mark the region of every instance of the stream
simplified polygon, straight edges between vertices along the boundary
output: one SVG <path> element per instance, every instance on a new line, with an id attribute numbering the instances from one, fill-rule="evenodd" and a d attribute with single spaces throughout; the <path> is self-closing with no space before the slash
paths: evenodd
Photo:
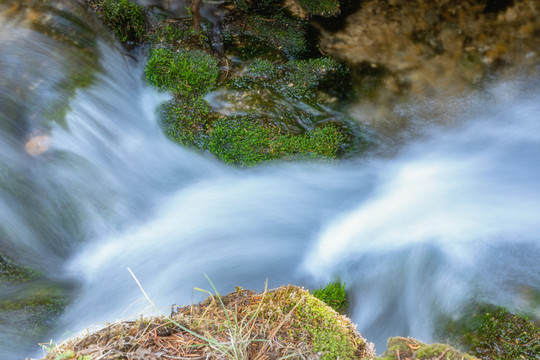
<path id="1" fill-rule="evenodd" d="M 246 169 L 228 167 L 209 155 L 192 152 L 173 143 L 162 134 L 154 111 L 169 95 L 155 91 L 143 82 L 144 63 L 127 56 L 116 46 L 100 39 L 97 46 L 100 69 L 93 83 L 70 98 L 64 124 L 53 122 L 43 128 L 39 115 L 58 91 L 68 62 L 76 69 L 79 55 L 65 52 L 64 46 L 15 22 L 0 18 L 0 161 L 0 249 L 9 253 L 17 262 L 33 267 L 70 293 L 70 304 L 45 335 L 22 337 L 0 317 L 0 355 L 6 360 L 42 357 L 38 342 L 58 341 L 116 320 L 137 317 L 141 312 L 156 313 L 127 269 L 131 269 L 141 285 L 160 311 L 168 315 L 171 304 L 188 304 L 203 299 L 205 294 L 193 288 L 212 290 L 205 273 L 221 293 L 233 292 L 235 286 L 259 290 L 291 283 L 314 289 L 337 277 L 346 282 L 351 302 L 348 313 L 360 332 L 382 352 L 389 336 L 411 336 L 427 342 L 436 340 L 436 322 L 440 316 L 456 316 L 468 303 L 485 301 L 523 312 L 539 312 L 533 296 L 540 291 L 540 90 L 538 79 L 508 79 L 491 84 L 486 90 L 456 98 L 438 99 L 450 110 L 444 123 L 421 115 L 424 104 L 410 104 L 403 111 L 418 118 L 405 146 L 382 142 L 378 153 L 332 163 L 277 163 Z M 47 151 L 31 155 L 25 145 L 35 133 L 47 137 Z M 0 288 L 1 299 L 15 298 L 18 290 Z"/>

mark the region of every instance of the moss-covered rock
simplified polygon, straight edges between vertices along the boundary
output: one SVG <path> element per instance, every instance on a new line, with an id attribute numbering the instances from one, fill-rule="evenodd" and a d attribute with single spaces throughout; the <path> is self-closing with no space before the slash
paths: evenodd
<path id="1" fill-rule="evenodd" d="M 145 33 L 145 17 L 141 8 L 133 2 L 128 0 L 91 0 L 90 3 L 95 12 L 109 30 L 113 32 L 116 38 L 123 43 L 135 43 L 141 41 Z"/>
<path id="2" fill-rule="evenodd" d="M 345 135 L 335 125 L 330 123 L 298 135 L 289 134 L 285 132 L 281 134 L 281 129 L 276 125 L 264 123 L 254 117 L 241 116 L 221 119 L 214 122 L 208 136 L 207 147 L 211 152 L 226 163 L 243 166 L 252 166 L 264 161 L 283 159 L 331 159 L 337 156 L 341 146 L 345 139 Z"/>
<path id="3" fill-rule="evenodd" d="M 199 304 L 176 309 L 170 318 L 142 318 L 136 322 L 125 322 L 113 325 L 96 333 L 61 344 L 44 358 L 50 360 L 59 355 L 69 353 L 74 358 L 81 354 L 95 355 L 105 348 L 113 358 L 131 358 L 136 354 L 149 354 L 159 351 L 162 356 L 169 354 L 178 357 L 232 358 L 238 359 L 273 358 L 286 357 L 290 358 L 331 359 L 356 359 L 373 355 L 372 346 L 358 332 L 349 319 L 337 313 L 323 302 L 309 294 L 307 290 L 291 285 L 274 290 L 257 293 L 240 289 L 226 296 L 213 295 L 203 302 Z"/>
<path id="4" fill-rule="evenodd" d="M 276 106 L 283 109 L 283 101 L 290 103 L 291 108 L 301 101 L 320 110 L 322 105 L 329 106 L 339 100 L 345 100 L 352 96 L 353 92 L 350 80 L 350 74 L 347 67 L 332 58 L 321 57 L 307 60 L 293 60 L 281 64 L 262 59 L 259 59 L 249 62 L 244 72 L 239 76 L 232 78 L 226 85 L 227 89 L 242 93 L 242 99 L 235 99 L 236 106 L 240 106 L 244 102 L 252 97 L 262 106 Z M 260 107 L 254 107 L 255 111 L 265 111 Z"/>
<path id="5" fill-rule="evenodd" d="M 425 344 L 412 338 L 395 337 L 388 339 L 387 351 L 380 357 L 375 357 L 373 356 L 364 358 L 363 360 L 398 360 L 402 359 L 419 360 L 479 360 L 468 354 L 458 351 L 451 346 L 446 344 Z"/>
<path id="6" fill-rule="evenodd" d="M 160 115 L 165 132 L 169 138 L 178 143 L 187 147 L 204 151 L 209 118 L 211 110 L 210 106 L 206 100 L 200 96 L 190 96 L 173 99 L 161 105 L 160 110 Z"/>
<path id="7" fill-rule="evenodd" d="M 309 14 L 314 15 L 326 17 L 332 17 L 338 15 L 340 12 L 340 0 L 296 0 L 302 8 L 306 10 Z"/>
<path id="8" fill-rule="evenodd" d="M 243 60 L 249 60 L 261 57 L 268 59 L 303 59 L 318 53 L 314 43 L 315 31 L 307 21 L 287 16 L 281 7 L 276 6 L 274 10 L 267 12 L 259 9 L 252 9 L 248 12 L 233 13 L 225 18 L 223 26 L 223 36 L 226 53 L 230 56 L 236 56 Z"/>
<path id="9" fill-rule="evenodd" d="M 146 65 L 145 72 L 148 81 L 153 85 L 164 90 L 169 90 L 175 93 L 180 93 L 184 95 L 203 95 L 215 86 L 219 72 L 218 63 L 216 59 L 204 51 L 198 50 L 180 50 L 176 52 L 165 48 L 156 48 L 151 51 L 149 59 Z"/>
<path id="10" fill-rule="evenodd" d="M 485 304 L 480 304 L 468 309 L 458 320 L 441 320 L 443 330 L 441 336 L 448 336 L 455 342 L 468 349 L 479 358 L 487 360 L 520 359 L 540 359 L 540 326 L 533 324 L 527 317 L 510 313 L 507 309 Z"/>
<path id="11" fill-rule="evenodd" d="M 250 167 L 264 161 L 283 159 L 332 159 L 342 154 L 356 134 L 343 125 L 345 121 L 332 108 L 352 94 L 348 68 L 332 58 L 320 57 L 290 60 L 300 54 L 306 55 L 308 51 L 304 44 L 308 41 L 304 27 L 307 23 L 291 18 L 281 6 L 280 1 L 268 1 L 258 2 L 235 2 L 235 7 L 224 20 L 225 50 L 230 49 L 227 36 L 237 39 L 248 35 L 247 51 L 257 52 L 257 41 L 264 45 L 257 57 L 246 64 L 232 62 L 211 51 L 205 35 L 190 28 L 187 21 L 158 18 L 149 36 L 154 41 L 145 70 L 146 77 L 151 85 L 173 92 L 174 97 L 159 109 L 165 133 L 173 140 L 187 147 L 210 152 L 228 164 Z M 227 80 L 218 84 L 218 78 Z M 226 108 L 231 103 L 234 108 Z"/>

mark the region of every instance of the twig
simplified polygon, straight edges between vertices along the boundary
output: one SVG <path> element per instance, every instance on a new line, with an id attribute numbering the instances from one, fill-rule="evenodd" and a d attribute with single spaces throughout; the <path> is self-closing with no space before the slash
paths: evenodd
<path id="1" fill-rule="evenodd" d="M 437 360 L 441 360 L 442 358 L 449 349 L 450 348 L 448 348 L 444 350 L 438 358 L 437 356 Z"/>

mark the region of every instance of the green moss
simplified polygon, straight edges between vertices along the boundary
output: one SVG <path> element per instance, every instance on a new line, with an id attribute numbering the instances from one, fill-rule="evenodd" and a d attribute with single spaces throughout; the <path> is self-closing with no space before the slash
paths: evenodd
<path id="1" fill-rule="evenodd" d="M 148 81 L 153 85 L 164 90 L 168 90 L 186 95 L 201 95 L 209 91 L 215 86 L 219 73 L 218 63 L 217 60 L 205 52 L 198 50 L 181 50 L 177 52 L 163 48 L 157 48 L 152 50 L 150 57 L 146 65 L 145 72 Z"/>
<path id="2" fill-rule="evenodd" d="M 485 304 L 478 304 L 467 309 L 459 319 L 439 319 L 442 329 L 440 336 L 449 337 L 453 341 L 468 349 L 478 357 L 482 359 L 496 360 L 511 359 L 535 359 L 540 358 L 540 328 L 523 316 L 514 314 L 503 308 Z"/>
<path id="3" fill-rule="evenodd" d="M 98 13 L 106 27 L 110 29 L 115 35 L 118 40 L 122 42 L 136 42 L 142 39 L 145 29 L 145 19 L 141 7 L 137 6 L 135 3 L 128 0 L 103 0 L 98 1 L 99 7 Z"/>
<path id="4" fill-rule="evenodd" d="M 210 51 L 211 47 L 208 43 L 205 29 L 195 30 L 192 26 L 192 20 L 179 20 L 163 19 L 158 22 L 156 26 L 151 28 L 148 34 L 148 37 L 151 41 L 154 47 L 158 46 L 166 47 L 173 50 L 182 50 L 197 49 Z"/>
<path id="5" fill-rule="evenodd" d="M 324 57 L 306 60 L 297 60 L 289 61 L 283 64 L 275 64 L 267 60 L 256 60 L 250 63 L 244 75 L 231 80 L 228 85 L 230 89 L 238 91 L 256 91 L 265 90 L 273 93 L 270 97 L 276 101 L 286 100 L 294 104 L 301 101 L 316 107 L 321 104 L 337 99 L 346 100 L 353 95 L 348 68 L 332 58 Z"/>
<path id="6" fill-rule="evenodd" d="M 414 352 L 413 350 L 417 345 L 413 347 L 409 346 L 412 340 L 407 338 L 395 337 L 387 339 L 387 349 L 383 356 L 396 356 L 397 359 L 397 354 L 405 358 L 412 357 Z"/>
<path id="7" fill-rule="evenodd" d="M 312 15 L 316 15 L 320 16 L 329 17 L 335 16 L 340 14 L 340 2 L 337 0 L 298 0 L 298 3 L 307 11 Z"/>
<path id="8" fill-rule="evenodd" d="M 293 343 L 304 342 L 311 345 L 314 353 L 318 354 L 318 358 L 327 360 L 334 359 L 357 359 L 359 354 L 363 354 L 367 345 L 361 338 L 353 325 L 346 318 L 341 316 L 322 301 L 312 296 L 305 290 L 292 286 L 281 288 L 273 294 L 269 294 L 271 302 L 280 307 L 280 314 L 293 313 L 295 318 L 290 325 L 289 335 L 294 339 Z M 263 313 L 268 310 L 264 308 Z"/>
<path id="9" fill-rule="evenodd" d="M 357 345 L 351 340 L 350 335 L 347 330 L 343 328 L 343 324 L 339 320 L 335 312 L 321 301 L 313 297 L 306 297 L 304 301 L 298 306 L 296 314 L 300 322 L 300 326 L 310 334 L 314 352 L 321 353 L 320 359 L 354 359 Z"/>
<path id="10" fill-rule="evenodd" d="M 254 17 L 254 26 L 260 31 L 260 35 L 264 37 L 268 42 L 281 51 L 290 59 L 295 59 L 302 58 L 308 55 L 311 50 L 307 39 L 308 25 L 300 21 L 286 20 L 282 18 L 274 19 L 276 21 L 270 22 L 263 18 Z"/>
<path id="11" fill-rule="evenodd" d="M 284 72 L 284 83 L 281 83 L 279 91 L 283 92 L 287 97 L 306 100 L 314 97 L 315 91 L 320 89 L 330 93 L 344 97 L 352 94 L 342 93 L 345 91 L 350 91 L 349 73 L 347 68 L 332 58 L 326 57 L 313 59 L 288 62 L 283 68 Z"/>
<path id="12" fill-rule="evenodd" d="M 0 286 L 4 283 L 18 284 L 33 280 L 40 276 L 39 272 L 29 267 L 17 264 L 9 257 L 2 251 L 0 251 Z"/>
<path id="13" fill-rule="evenodd" d="M 241 15 L 226 17 L 223 29 L 224 43 L 226 51 L 244 60 L 251 60 L 257 57 L 263 57 L 267 59 L 301 59 L 317 52 L 315 41 L 310 41 L 313 31 L 311 25 L 303 20 L 289 18 L 279 12 L 266 15 L 253 14 L 250 10 L 250 15 Z"/>
<path id="14" fill-rule="evenodd" d="M 324 302 L 338 312 L 342 313 L 346 310 L 348 306 L 347 297 L 345 289 L 345 283 L 341 283 L 338 279 L 336 281 L 328 283 L 324 288 L 319 288 L 313 291 L 313 296 L 319 299 Z"/>
<path id="15" fill-rule="evenodd" d="M 318 159 L 325 158 L 329 159 L 337 157 L 340 145 L 344 142 L 345 137 L 334 124 L 329 124 L 304 133 L 300 135 L 282 134 L 280 128 L 272 124 L 266 124 L 254 118 L 245 116 L 238 116 L 218 120 L 213 124 L 213 128 L 208 136 L 207 147 L 211 152 L 226 163 L 244 166 L 252 166 L 264 161 L 279 159 Z"/>
<path id="16" fill-rule="evenodd" d="M 430 360 L 439 358 L 447 360 L 466 360 L 473 359 L 473 357 L 469 355 L 459 352 L 452 347 L 446 344 L 440 344 L 436 343 L 427 345 L 426 344 L 422 344 L 419 349 L 414 352 L 414 357 L 419 360 Z"/>
<path id="17" fill-rule="evenodd" d="M 194 96 L 175 99 L 166 103 L 161 106 L 161 117 L 164 127 L 165 132 L 169 138 L 178 143 L 185 146 L 202 150 L 205 146 L 204 139 L 204 135 L 206 131 L 206 122 L 210 112 L 210 106 L 206 100 L 199 96 Z"/>
<path id="18" fill-rule="evenodd" d="M 471 348 L 477 356 L 483 359 L 503 360 L 504 359 L 527 359 L 540 358 L 540 327 L 534 325 L 525 317 L 513 314 L 503 308 L 498 308 L 493 311 L 488 311 L 483 314 L 481 318 L 481 326 L 475 331 L 471 340 Z"/>
<path id="19" fill-rule="evenodd" d="M 365 360 L 397 360 L 401 359 L 420 360 L 434 360 L 438 359 L 445 360 L 474 360 L 474 357 L 458 351 L 449 345 L 445 344 L 425 344 L 412 338 L 395 337 L 388 339 L 387 351 L 380 357 L 371 357 L 363 359 Z"/>

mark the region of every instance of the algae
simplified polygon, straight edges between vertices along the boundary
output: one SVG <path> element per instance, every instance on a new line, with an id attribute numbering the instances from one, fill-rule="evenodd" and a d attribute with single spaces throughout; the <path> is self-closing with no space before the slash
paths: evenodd
<path id="1" fill-rule="evenodd" d="M 5 252 L 0 250 L 0 287 L 4 287 L 6 283 L 14 284 L 18 284 L 33 280 L 40 276 L 39 272 L 29 267 L 15 263 L 13 259 L 8 256 Z"/>

